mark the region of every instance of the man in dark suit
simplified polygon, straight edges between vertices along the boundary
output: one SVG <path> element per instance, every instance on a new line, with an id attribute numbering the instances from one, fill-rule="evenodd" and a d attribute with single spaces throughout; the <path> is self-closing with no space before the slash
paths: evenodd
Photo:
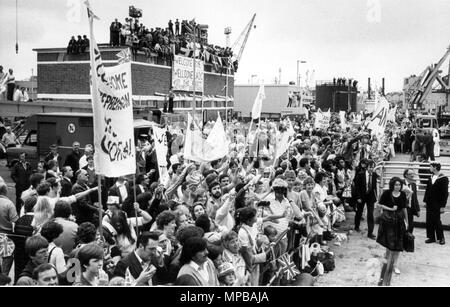
<path id="1" fill-rule="evenodd" d="M 408 188 L 409 190 L 407 194 L 408 196 L 408 204 L 407 208 L 408 222 L 408 227 L 407 231 L 412 234 L 414 229 L 414 216 L 420 217 L 420 208 L 417 196 L 417 185 L 415 179 L 415 175 L 414 170 L 410 169 L 406 169 L 403 174 L 405 179 L 404 189 Z"/>
<path id="2" fill-rule="evenodd" d="M 110 45 L 113 46 L 119 46 L 120 44 L 120 33 L 122 26 L 123 25 L 119 22 L 118 21 L 117 17 L 114 22 L 111 24 L 110 29 Z"/>
<path id="3" fill-rule="evenodd" d="M 144 232 L 138 237 L 136 250 L 119 261 L 116 266 L 113 274 L 115 277 L 130 278 L 134 279 L 133 283 L 139 286 L 158 285 L 162 285 L 167 278 L 168 272 L 164 262 L 164 258 L 161 247 L 159 245 L 159 235 L 154 232 Z M 127 276 L 127 270 L 128 270 L 131 276 Z"/>
<path id="4" fill-rule="evenodd" d="M 26 162 L 26 153 L 21 153 L 19 156 L 19 160 L 14 166 L 11 173 L 11 177 L 15 183 L 16 197 L 16 209 L 19 213 L 21 208 L 22 203 L 21 196 L 22 192 L 26 190 L 30 187 L 30 183 L 29 179 L 32 173 L 33 173 L 31 168 L 28 162 Z"/>
<path id="5" fill-rule="evenodd" d="M 73 145 L 73 149 L 71 153 L 67 156 L 65 161 L 64 166 L 70 166 L 74 173 L 75 172 L 76 173 L 79 169 L 79 161 L 81 156 L 80 147 L 80 143 L 78 142 L 74 142 Z"/>
<path id="6" fill-rule="evenodd" d="M 441 164 L 437 162 L 431 162 L 430 167 L 432 174 L 431 178 L 428 181 L 424 197 L 424 201 L 426 205 L 426 223 L 427 239 L 424 243 L 431 243 L 436 242 L 436 238 L 442 246 L 445 242 L 441 219 L 441 214 L 444 213 L 448 197 L 448 189 L 449 181 L 447 176 L 440 172 L 441 170 Z"/>
<path id="7" fill-rule="evenodd" d="M 354 197 L 357 202 L 356 206 L 355 223 L 355 230 L 360 232 L 360 223 L 362 215 L 364 210 L 364 206 L 367 205 L 367 212 L 368 234 L 369 239 L 377 239 L 373 233 L 374 227 L 374 218 L 373 214 L 374 208 L 374 204 L 376 201 L 377 181 L 379 176 L 373 171 L 375 166 L 374 162 L 369 160 L 367 163 L 367 169 L 360 172 L 356 175 L 354 180 L 355 188 L 354 193 L 355 193 Z"/>
<path id="8" fill-rule="evenodd" d="M 62 168 L 62 175 L 63 177 L 61 181 L 61 191 L 60 196 L 63 197 L 67 197 L 71 195 L 72 191 L 72 181 L 74 172 L 70 166 L 66 166 Z"/>
<path id="9" fill-rule="evenodd" d="M 94 205 L 91 200 L 89 195 L 77 198 L 77 202 L 72 204 L 72 210 L 76 218 L 76 221 L 79 225 L 84 222 L 90 222 L 98 226 L 99 208 Z M 87 184 L 88 180 L 88 176 L 86 170 L 81 169 L 76 173 L 77 181 L 72 190 L 73 195 L 89 190 L 89 188 Z"/>

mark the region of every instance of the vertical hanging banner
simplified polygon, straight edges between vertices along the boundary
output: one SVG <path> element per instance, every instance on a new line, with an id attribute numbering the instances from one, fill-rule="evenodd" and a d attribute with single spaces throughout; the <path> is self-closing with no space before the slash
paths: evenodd
<path id="1" fill-rule="evenodd" d="M 167 168 L 167 162 L 168 144 L 167 139 L 166 130 L 153 126 L 153 138 L 155 142 L 155 149 L 157 157 L 158 167 L 160 178 L 162 184 L 166 185 L 169 180 L 169 176 Z"/>
<path id="2" fill-rule="evenodd" d="M 182 91 L 193 92 L 194 90 L 193 84 L 194 78 L 194 59 L 186 57 L 180 56 L 174 56 L 172 75 L 172 84 L 173 90 L 178 91 Z M 195 60 L 195 81 L 196 85 L 195 88 L 195 92 L 204 92 L 204 62 L 200 60 Z"/>
<path id="3" fill-rule="evenodd" d="M 107 177 L 116 177 L 134 174 L 136 171 L 135 146 L 134 142 L 133 113 L 131 71 L 131 62 L 108 68 L 103 66 L 101 55 L 94 36 L 93 25 L 93 18 L 99 19 L 92 12 L 88 5 L 88 13 L 89 17 L 91 42 L 90 47 L 91 73 L 91 89 L 94 123 L 94 143 L 95 149 L 94 158 L 96 173 Z"/>
<path id="4" fill-rule="evenodd" d="M 378 102 L 377 105 L 378 106 L 371 119 L 367 127 L 368 129 L 372 130 L 372 135 L 376 135 L 380 136 L 384 134 L 389 110 L 389 104 L 385 97 L 381 97 Z"/>
<path id="5" fill-rule="evenodd" d="M 259 119 L 261 117 L 262 105 L 263 100 L 266 98 L 265 95 L 265 91 L 264 84 L 261 84 L 257 95 L 255 99 L 254 104 L 252 110 L 252 119 L 255 120 Z"/>

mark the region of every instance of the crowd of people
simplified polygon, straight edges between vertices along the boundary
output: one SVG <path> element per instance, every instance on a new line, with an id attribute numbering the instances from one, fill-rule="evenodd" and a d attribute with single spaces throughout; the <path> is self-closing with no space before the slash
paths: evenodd
<path id="1" fill-rule="evenodd" d="M 230 48 L 224 48 L 219 46 L 208 44 L 208 37 L 206 28 L 199 25 L 193 20 L 189 21 L 185 20 L 180 21 L 176 18 L 175 22 L 169 21 L 167 27 L 148 28 L 139 21 L 139 18 L 131 18 L 126 18 L 123 23 L 119 22 L 117 18 L 111 23 L 110 30 L 110 46 L 127 46 L 131 48 L 135 56 L 139 50 L 144 52 L 147 58 L 151 58 L 153 53 L 171 65 L 174 55 L 181 54 L 192 57 L 194 56 L 194 43 L 195 41 L 197 50 L 194 57 L 202 59 L 206 62 L 212 64 L 217 71 L 222 67 L 229 67 L 229 59 L 234 55 Z M 237 69 L 237 63 L 233 63 L 235 70 Z"/>
<path id="2" fill-rule="evenodd" d="M 89 52 L 90 41 L 87 37 L 86 35 L 80 36 L 82 35 L 78 35 L 77 39 L 75 39 L 75 36 L 72 36 L 68 44 L 67 49 L 67 54 L 72 54 L 76 55 L 79 54 L 83 54 Z"/>
<path id="3" fill-rule="evenodd" d="M 11 178 L 15 181 L 16 197 L 15 203 L 8 198 L 8 185 L 0 178 L 0 231 L 3 241 L 12 248 L 3 252 L 0 280 L 3 284 L 28 285 L 82 285 L 141 286 L 154 285 L 244 286 L 297 284 L 300 276 L 317 276 L 334 269 L 334 255 L 329 252 L 330 242 L 337 245 L 346 240 L 340 227 L 346 220 L 346 212 L 355 211 L 354 230 L 360 234 L 364 211 L 367 211 L 367 237 L 386 247 L 386 257 L 394 258 L 395 273 L 400 273 L 396 260 L 404 249 L 404 234 L 413 232 L 413 218 L 420 214 L 414 170 L 406 169 L 403 178 L 392 178 L 385 192 L 380 185 L 380 176 L 375 169 L 377 163 L 388 158 L 384 147 L 390 147 L 389 128 L 385 137 L 378 139 L 362 126 L 349 124 L 344 131 L 334 113 L 328 129 L 314 129 L 314 120 L 299 120 L 293 124 L 295 135 L 287 151 L 274 161 L 276 138 L 291 125 L 286 122 L 260 121 L 256 130 L 246 135 L 247 126 L 234 120 L 225 126 L 230 141 L 229 155 L 217 161 L 199 163 L 185 160 L 183 154 L 185 126 L 167 127 L 169 172 L 170 180 L 165 184 L 160 184 L 155 145 L 150 135 L 140 135 L 137 148 L 137 172 L 134 177 L 100 178 L 96 175 L 92 144 L 81 150 L 79 142 L 74 142 L 72 152 L 66 157 L 61 157 L 55 144 L 34 170 L 23 153 L 11 169 Z M 424 200 L 427 206 L 427 243 L 438 242 L 445 245 L 440 216 L 448 197 L 448 178 L 440 172 L 440 163 L 430 162 L 431 176 L 421 178 L 428 183 Z M 283 274 L 283 263 L 288 265 L 290 260 L 302 274 L 296 277 Z M 374 230 L 376 208 L 383 208 L 377 234 Z M 206 123 L 202 130 L 207 134 L 213 123 Z M 8 277 L 14 261 L 14 281 Z"/>

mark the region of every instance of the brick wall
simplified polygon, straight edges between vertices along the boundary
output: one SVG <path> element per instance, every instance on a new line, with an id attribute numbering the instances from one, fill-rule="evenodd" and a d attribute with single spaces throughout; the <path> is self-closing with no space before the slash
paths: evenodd
<path id="1" fill-rule="evenodd" d="M 44 94 L 90 94 L 89 83 L 89 74 L 90 66 L 88 63 L 76 64 L 68 62 L 56 64 L 38 64 L 38 83 L 39 93 Z M 168 93 L 170 88 L 170 79 L 171 70 L 166 68 L 133 64 L 132 65 L 133 91 L 133 95 L 141 95 L 146 96 L 155 95 L 155 92 L 162 93 Z M 225 96 L 226 75 L 205 74 L 205 95 L 220 95 Z M 229 88 L 228 96 L 234 96 L 234 78 L 228 78 Z M 105 63 L 105 66 L 116 65 L 114 64 Z"/>

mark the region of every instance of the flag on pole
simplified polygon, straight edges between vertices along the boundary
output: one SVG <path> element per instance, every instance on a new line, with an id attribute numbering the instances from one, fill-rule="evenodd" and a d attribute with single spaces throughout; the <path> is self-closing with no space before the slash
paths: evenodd
<path id="1" fill-rule="evenodd" d="M 397 106 L 394 106 L 396 107 L 390 109 L 387 117 L 387 121 L 395 122 L 396 120 Z"/>
<path id="2" fill-rule="evenodd" d="M 283 274 L 286 275 L 287 280 L 292 280 L 298 275 L 300 275 L 300 272 L 293 261 L 292 262 L 291 257 L 288 253 L 284 254 L 279 258 L 277 260 L 280 265 L 282 269 Z"/>
<path id="3" fill-rule="evenodd" d="M 126 63 L 131 62 L 131 53 L 129 48 L 127 48 L 123 50 L 119 52 L 119 53 L 115 56 L 119 58 L 118 61 L 119 64 L 123 64 Z"/>
<path id="4" fill-rule="evenodd" d="M 295 131 L 291 122 L 289 118 L 287 120 L 287 129 L 279 134 L 278 135 L 276 139 L 276 149 L 274 159 L 274 163 L 280 157 L 288 150 L 290 145 L 294 139 L 295 133 Z"/>
<path id="5" fill-rule="evenodd" d="M 368 129 L 372 130 L 372 135 L 382 136 L 384 134 L 386 125 L 387 123 L 387 118 L 389 110 L 389 104 L 385 97 L 381 97 L 378 103 L 378 107 L 374 113 L 372 118 L 369 123 L 367 127 Z"/>
<path id="6" fill-rule="evenodd" d="M 205 142 L 209 147 L 204 157 L 207 160 L 212 161 L 221 159 L 226 156 L 229 152 L 229 143 L 221 117 L 219 112 L 216 122 L 209 135 Z"/>
<path id="7" fill-rule="evenodd" d="M 261 116 L 262 107 L 262 103 L 265 98 L 265 93 L 264 84 L 261 84 L 256 98 L 252 109 L 252 119 L 255 120 L 260 118 Z"/>
<path id="8" fill-rule="evenodd" d="M 94 123 L 94 141 L 95 149 L 94 158 L 97 174 L 113 178 L 127 175 L 134 174 L 136 170 L 136 153 L 134 139 L 131 70 L 131 64 L 130 62 L 112 67 L 104 67 L 99 49 L 94 36 L 93 25 L 93 20 L 98 18 L 93 12 L 87 0 L 86 3 L 89 17 L 91 42 L 90 47 L 91 71 L 91 89 Z"/>

